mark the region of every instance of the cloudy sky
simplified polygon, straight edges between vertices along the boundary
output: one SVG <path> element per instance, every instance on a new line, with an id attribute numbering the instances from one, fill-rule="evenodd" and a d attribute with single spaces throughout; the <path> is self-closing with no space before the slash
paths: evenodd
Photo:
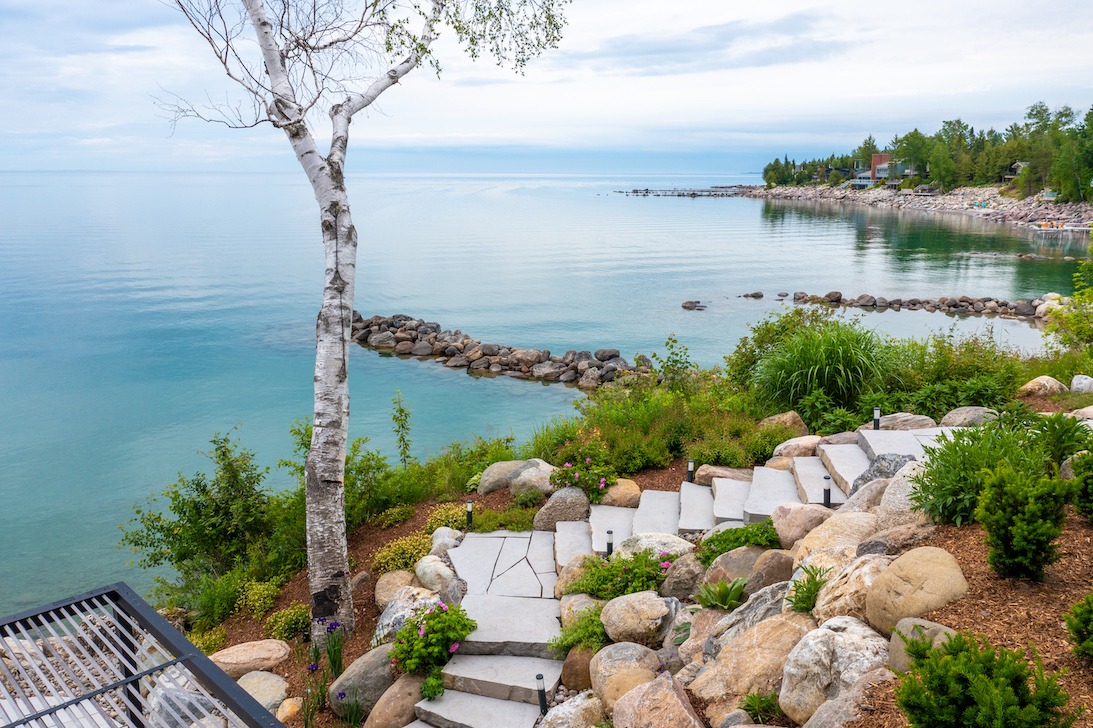
<path id="1" fill-rule="evenodd" d="M 800 157 L 849 150 L 870 132 L 882 142 L 913 127 L 933 133 L 944 119 L 960 117 L 974 126 L 1004 128 L 1036 100 L 1088 110 L 1093 101 L 1093 4 L 1086 0 L 1059 0 L 1049 5 L 1021 0 L 919 0 L 908 2 L 779 0 L 775 2 L 716 2 L 706 0 L 572 0 L 562 46 L 533 62 L 522 77 L 486 61 L 470 62 L 443 36 L 436 49 L 444 69 L 441 77 L 421 68 L 383 96 L 379 106 L 354 123 L 350 167 L 363 170 L 643 171 L 752 171 L 776 153 Z M 174 132 L 152 100 L 172 92 L 197 101 L 224 98 L 231 88 L 209 50 L 170 3 L 154 0 L 0 0 L 0 88 L 2 169 L 290 169 L 294 163 L 283 138 L 268 126 L 239 131 L 193 121 L 182 122 Z"/>

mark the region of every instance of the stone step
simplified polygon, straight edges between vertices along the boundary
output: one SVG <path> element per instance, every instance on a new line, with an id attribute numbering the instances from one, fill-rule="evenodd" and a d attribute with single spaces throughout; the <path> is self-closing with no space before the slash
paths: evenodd
<path id="1" fill-rule="evenodd" d="M 881 454 L 905 455 L 913 457 L 917 460 L 921 460 L 924 455 L 924 451 L 918 438 L 909 431 L 889 430 L 866 430 L 858 432 L 858 444 L 871 461 Z"/>
<path id="2" fill-rule="evenodd" d="M 442 669 L 444 688 L 494 698 L 538 705 L 536 674 L 543 674 L 548 700 L 552 699 L 558 687 L 563 663 L 556 660 L 530 657 L 485 655 L 481 656 L 458 654 Z"/>
<path id="3" fill-rule="evenodd" d="M 680 493 L 680 512 L 678 526 L 678 533 L 698 533 L 707 531 L 715 525 L 714 514 L 714 498 L 711 487 L 698 485 L 690 482 L 682 482 Z"/>
<path id="4" fill-rule="evenodd" d="M 679 527 L 680 505 L 680 493 L 676 491 L 661 491 L 647 490 L 642 492 L 639 505 L 633 518 L 631 534 L 646 533 L 660 533 L 676 535 Z M 616 532 L 615 537 L 616 545 L 621 542 Z"/>
<path id="5" fill-rule="evenodd" d="M 858 445 L 846 444 L 844 445 L 821 445 L 817 447 L 817 454 L 837 485 L 845 494 L 849 495 L 854 481 L 859 476 L 870 466 L 870 459 Z"/>
<path id="6" fill-rule="evenodd" d="M 801 502 L 824 505 L 824 485 L 830 488 L 830 499 L 832 507 L 836 507 L 846 501 L 847 497 L 833 480 L 825 480 L 825 476 L 830 475 L 819 457 L 794 457 L 791 462 L 791 471 L 797 485 L 797 492 Z"/>
<path id="7" fill-rule="evenodd" d="M 633 523 L 637 509 L 613 506 L 593 505 L 590 510 L 590 517 L 589 522 L 591 529 L 593 551 L 597 553 L 606 553 L 607 531 L 613 530 L 613 543 L 617 546 L 632 533 Z"/>
<path id="8" fill-rule="evenodd" d="M 535 657 L 550 659 L 552 655 L 546 643 L 560 634 L 560 602 L 552 598 L 536 598 L 467 594 L 461 604 L 469 616 L 477 622 L 478 627 L 460 644 L 459 654 L 480 655 L 505 655 Z"/>
<path id="9" fill-rule="evenodd" d="M 419 719 L 411 723 L 404 728 L 435 728 L 426 723 Z"/>
<path id="10" fill-rule="evenodd" d="M 782 503 L 793 502 L 801 502 L 797 494 L 797 485 L 792 472 L 759 466 L 755 468 L 751 489 L 744 507 L 744 523 L 749 524 L 758 523 L 769 518 L 775 508 Z"/>
<path id="11" fill-rule="evenodd" d="M 943 439 L 949 439 L 954 432 L 963 428 L 949 427 L 938 427 L 910 431 L 919 441 L 923 448 L 935 448 L 939 446 Z M 928 458 L 928 454 L 921 459 Z"/>
<path id="12" fill-rule="evenodd" d="M 730 521 L 742 523 L 744 518 L 744 506 L 750 493 L 752 482 L 725 478 L 712 478 L 712 491 L 714 498 L 713 510 L 715 522 L 719 524 Z"/>
<path id="13" fill-rule="evenodd" d="M 415 705 L 415 712 L 418 718 L 433 728 L 532 728 L 540 717 L 539 705 L 533 705 L 455 691 L 446 691 L 443 695 L 431 701 L 423 700 Z"/>
<path id="14" fill-rule="evenodd" d="M 554 557 L 557 573 L 575 557 L 592 553 L 592 539 L 589 521 L 563 521 L 556 523 L 554 538 Z"/>

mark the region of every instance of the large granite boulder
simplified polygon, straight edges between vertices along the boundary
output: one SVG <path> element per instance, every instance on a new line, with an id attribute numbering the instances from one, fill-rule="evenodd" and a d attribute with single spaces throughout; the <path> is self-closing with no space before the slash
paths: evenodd
<path id="1" fill-rule="evenodd" d="M 687 639 L 679 646 L 678 651 L 681 661 L 686 664 L 701 658 L 703 647 L 712 630 L 721 620 L 729 615 L 730 611 L 719 609 L 701 609 L 693 614 Z"/>
<path id="2" fill-rule="evenodd" d="M 785 428 L 792 432 L 796 436 L 807 436 L 809 433 L 808 427 L 797 412 L 791 411 L 781 413 L 765 418 L 758 423 L 757 428 L 761 429 L 768 426 L 780 426 Z"/>
<path id="3" fill-rule="evenodd" d="M 1093 393 L 1093 377 L 1082 374 L 1077 374 L 1073 376 L 1069 391 L 1080 394 Z"/>
<path id="4" fill-rule="evenodd" d="M 523 460 L 513 460 L 494 463 L 487 467 L 481 474 L 477 491 L 479 495 L 485 495 L 494 491 L 509 487 L 512 479 L 518 471 L 524 467 L 527 461 Z"/>
<path id="5" fill-rule="evenodd" d="M 554 490 L 554 486 L 550 483 L 550 474 L 558 468 L 538 458 L 534 458 L 527 461 L 523 467 L 514 473 L 508 484 L 513 497 L 530 490 L 537 490 L 545 494 L 549 494 Z"/>
<path id="6" fill-rule="evenodd" d="M 852 512 L 848 513 L 837 513 L 815 528 L 800 540 L 794 563 L 795 568 L 801 567 L 807 558 L 809 564 L 834 570 L 850 562 L 855 558 L 858 545 L 878 530 L 877 517 L 870 513 Z"/>
<path id="7" fill-rule="evenodd" d="M 703 660 L 709 661 L 717 657 L 724 648 L 731 645 L 746 631 L 758 623 L 782 612 L 783 603 L 791 582 L 788 581 L 772 585 L 753 594 L 739 607 L 716 623 L 710 630 L 709 635 L 702 647 Z"/>
<path id="8" fill-rule="evenodd" d="M 593 728 L 604 720 L 605 714 L 602 701 L 590 692 L 582 692 L 576 696 L 550 709 L 540 724 L 538 728 Z"/>
<path id="9" fill-rule="evenodd" d="M 870 481 L 862 485 L 842 504 L 836 509 L 835 513 L 866 512 L 878 505 L 890 481 L 887 477 Z"/>
<path id="10" fill-rule="evenodd" d="M 744 590 L 745 595 L 750 595 L 762 589 L 772 585 L 790 580 L 793 573 L 793 557 L 791 551 L 780 549 L 768 549 L 756 560 Z"/>
<path id="11" fill-rule="evenodd" d="M 682 600 L 689 599 L 695 592 L 698 585 L 705 573 L 705 568 L 692 553 L 687 553 L 675 559 L 666 572 L 664 581 L 659 590 L 659 594 L 664 597 L 672 597 Z"/>
<path id="12" fill-rule="evenodd" d="M 771 515 L 773 526 L 778 534 L 782 548 L 787 549 L 833 515 L 833 511 L 821 505 L 797 503 L 782 503 L 775 507 Z"/>
<path id="13" fill-rule="evenodd" d="M 978 426 L 996 418 L 998 413 L 995 409 L 978 406 L 966 406 L 953 409 L 944 416 L 939 424 L 943 427 L 965 427 Z"/>
<path id="14" fill-rule="evenodd" d="M 864 675 L 847 690 L 842 691 L 839 696 L 822 704 L 802 728 L 843 728 L 858 723 L 862 717 L 861 705 L 863 705 L 866 690 L 873 685 L 892 681 L 895 677 L 892 672 L 885 668 L 880 668 Z"/>
<path id="15" fill-rule="evenodd" d="M 213 663 L 235 680 L 248 673 L 255 671 L 268 671 L 275 667 L 290 656 L 292 650 L 286 641 L 272 639 L 267 639 L 238 644 L 218 651 L 209 656 Z"/>
<path id="16" fill-rule="evenodd" d="M 670 555 L 679 556 L 690 553 L 695 549 L 693 544 L 675 535 L 655 533 L 643 533 L 630 536 L 617 545 L 612 554 L 613 559 L 628 558 L 643 550 L 649 550 L 656 554 L 666 552 Z"/>
<path id="17" fill-rule="evenodd" d="M 1017 396 L 1050 396 L 1064 393 L 1069 391 L 1066 385 L 1050 376 L 1044 375 L 1035 378 L 1020 387 L 1017 392 Z"/>
<path id="18" fill-rule="evenodd" d="M 441 600 L 438 594 L 430 590 L 418 587 L 407 586 L 399 590 L 381 614 L 377 623 L 371 644 L 375 646 L 390 641 L 403 625 L 420 610 L 439 605 Z"/>
<path id="19" fill-rule="evenodd" d="M 808 615 L 792 612 L 774 616 L 751 627 L 732 642 L 729 649 L 722 650 L 716 659 L 706 664 L 690 686 L 691 694 L 708 704 L 707 717 L 713 722 L 736 707 L 739 699 L 746 694 L 757 691 L 766 693 L 780 690 L 784 666 L 791 651 L 802 638 L 815 627 L 815 621 Z"/>
<path id="20" fill-rule="evenodd" d="M 852 617 L 842 616 L 828 620 L 802 638 L 791 651 L 785 664 L 779 700 L 783 712 L 800 725 L 808 721 L 821 704 L 847 690 L 861 677 L 871 671 L 885 666 L 888 658 L 888 641 L 862 622 Z"/>
<path id="21" fill-rule="evenodd" d="M 641 492 L 639 486 L 632 479 L 619 478 L 614 485 L 607 488 L 601 501 L 602 505 L 621 507 L 635 508 L 639 505 Z"/>
<path id="22" fill-rule="evenodd" d="M 920 547 L 907 552 L 897 558 L 874 581 L 867 592 L 866 613 L 868 623 L 884 635 L 890 635 L 898 622 L 905 617 L 915 617 L 944 606 L 961 597 L 967 592 L 968 584 L 955 558 L 943 549 L 932 547 Z"/>
<path id="23" fill-rule="evenodd" d="M 733 549 L 718 556 L 706 570 L 701 583 L 705 585 L 711 585 L 722 581 L 731 582 L 737 578 L 749 579 L 756 562 L 766 549 L 760 546 L 749 545 Z"/>
<path id="24" fill-rule="evenodd" d="M 615 642 L 630 642 L 652 646 L 657 645 L 663 640 L 666 631 L 680 609 L 679 600 L 672 598 L 662 598 L 656 592 L 649 590 L 621 596 L 607 602 L 602 609 L 600 617 L 608 636 Z"/>
<path id="25" fill-rule="evenodd" d="M 705 728 L 705 725 L 695 712 L 685 691 L 683 686 L 668 673 L 663 673 L 654 680 L 636 687 L 624 695 L 616 702 L 613 718 L 614 728 Z"/>
<path id="26" fill-rule="evenodd" d="M 793 438 L 792 438 L 778 445 L 773 451 L 772 457 L 808 457 L 815 456 L 817 446 L 823 438 L 817 435 L 807 435 Z"/>
<path id="27" fill-rule="evenodd" d="M 439 556 L 429 555 L 423 557 L 415 564 L 414 573 L 420 583 L 424 588 L 437 592 L 443 591 L 448 587 L 449 583 L 457 578 L 455 573 Z"/>
<path id="28" fill-rule="evenodd" d="M 387 690 L 395 683 L 395 677 L 390 655 L 392 644 L 381 644 L 353 661 L 329 687 L 327 691 L 328 702 L 334 713 L 340 717 L 345 717 L 348 705 L 355 701 L 359 703 L 365 715 L 369 713 Z"/>
<path id="29" fill-rule="evenodd" d="M 381 696 L 367 715 L 363 728 L 399 728 L 412 724 L 416 719 L 414 705 L 421 700 L 420 690 L 425 677 L 409 674 L 402 674 Z"/>
<path id="30" fill-rule="evenodd" d="M 602 703 L 606 714 L 611 715 L 616 700 L 637 685 L 654 680 L 661 663 L 653 650 L 635 643 L 622 642 L 609 645 L 597 652 L 590 662 L 590 674 L 593 692 Z"/>
<path id="31" fill-rule="evenodd" d="M 858 548 L 857 555 L 878 554 L 882 555 L 897 556 L 911 549 L 919 546 L 936 531 L 936 526 L 911 523 L 877 532 L 861 543 Z"/>
<path id="32" fill-rule="evenodd" d="M 534 519 L 534 529 L 541 531 L 555 531 L 556 523 L 560 521 L 579 521 L 588 519 L 590 506 L 588 497 L 582 489 L 575 487 L 567 487 L 556 490 L 536 513 Z"/>
<path id="33" fill-rule="evenodd" d="M 858 491 L 861 487 L 874 480 L 892 478 L 904 466 L 915 459 L 913 455 L 890 453 L 881 453 L 874 458 L 867 469 L 853 481 L 850 496 Z"/>
<path id="34" fill-rule="evenodd" d="M 384 610 L 400 590 L 413 584 L 415 577 L 415 573 L 405 570 L 397 570 L 382 574 L 376 581 L 375 590 L 375 601 L 379 610 Z"/>
<path id="35" fill-rule="evenodd" d="M 851 616 L 863 621 L 866 619 L 866 599 L 868 591 L 879 574 L 886 570 L 895 557 L 883 555 L 865 555 L 857 558 L 848 565 L 829 576 L 827 583 L 820 589 L 812 613 L 817 619 L 822 621 L 839 616 Z"/>
<path id="36" fill-rule="evenodd" d="M 925 466 L 921 461 L 911 461 L 904 465 L 890 480 L 878 505 L 873 512 L 878 518 L 878 530 L 883 530 L 918 521 L 924 516 L 913 508 L 911 495 L 918 487 L 913 479 L 922 472 Z"/>
<path id="37" fill-rule="evenodd" d="M 288 682 L 280 676 L 266 671 L 252 671 L 239 678 L 238 684 L 269 712 L 274 713 L 287 696 Z"/>

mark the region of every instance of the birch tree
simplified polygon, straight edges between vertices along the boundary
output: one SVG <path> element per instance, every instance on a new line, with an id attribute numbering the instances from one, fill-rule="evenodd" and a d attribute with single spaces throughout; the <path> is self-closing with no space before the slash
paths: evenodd
<path id="1" fill-rule="evenodd" d="M 349 631 L 355 622 L 348 580 L 343 478 L 349 415 L 348 362 L 355 285 L 358 238 L 349 207 L 345 178 L 351 121 L 413 70 L 424 65 L 441 71 L 432 46 L 441 32 L 452 32 L 471 59 L 485 56 L 520 71 L 530 59 L 559 43 L 567 0 L 173 0 L 195 30 L 206 42 L 227 75 L 243 91 L 238 100 L 201 106 L 181 99 L 168 103 L 174 119 L 193 118 L 244 128 L 268 124 L 282 131 L 312 187 L 317 204 L 325 264 L 323 295 L 316 326 L 313 434 L 305 470 L 308 565 L 312 618 L 335 619 Z M 328 137 L 318 131 L 329 122 Z M 326 637 L 317 627 L 315 637 Z"/>

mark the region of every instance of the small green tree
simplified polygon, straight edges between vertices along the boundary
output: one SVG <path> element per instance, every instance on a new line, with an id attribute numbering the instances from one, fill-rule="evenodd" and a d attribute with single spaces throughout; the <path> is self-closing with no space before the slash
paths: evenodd
<path id="1" fill-rule="evenodd" d="M 405 405 L 400 391 L 396 389 L 392 402 L 393 409 L 391 414 L 400 460 L 403 467 L 407 467 L 412 458 L 411 451 L 410 426 L 410 412 Z"/>
<path id="2" fill-rule="evenodd" d="M 1089 250 L 1090 258 L 1082 262 L 1073 277 L 1074 291 L 1068 302 L 1061 307 L 1048 312 L 1046 332 L 1055 337 L 1062 346 L 1072 349 L 1079 349 L 1093 345 L 1093 259 L 1093 244 Z"/>

